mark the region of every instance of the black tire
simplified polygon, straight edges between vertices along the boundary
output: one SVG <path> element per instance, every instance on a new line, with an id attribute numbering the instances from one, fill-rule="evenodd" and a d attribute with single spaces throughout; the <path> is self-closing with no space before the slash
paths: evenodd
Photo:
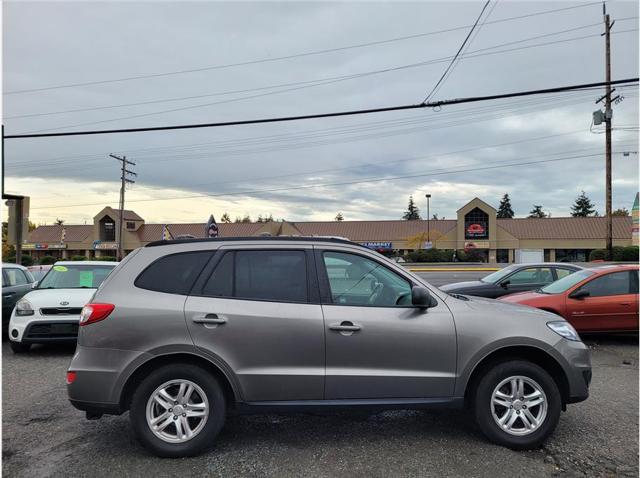
<path id="1" fill-rule="evenodd" d="M 208 372 L 200 367 L 187 364 L 176 364 L 164 366 L 155 370 L 140 382 L 133 395 L 130 408 L 130 420 L 137 439 L 149 450 L 157 456 L 175 458 L 196 455 L 211 445 L 223 426 L 226 414 L 226 405 L 223 391 L 216 379 Z M 159 386 L 169 381 L 179 379 L 186 379 L 198 385 L 204 392 L 209 403 L 209 413 L 204 426 L 195 436 L 188 441 L 181 443 L 171 443 L 163 440 L 155 435 L 150 428 L 146 419 L 146 409 L 149 398 Z"/>
<path id="2" fill-rule="evenodd" d="M 13 352 L 17 354 L 24 353 L 28 352 L 31 348 L 31 344 L 18 342 L 10 341 L 10 346 Z"/>
<path id="3" fill-rule="evenodd" d="M 473 409 L 476 421 L 483 434 L 492 442 L 516 450 L 523 450 L 537 448 L 552 434 L 558 423 L 562 406 L 562 399 L 557 385 L 552 377 L 544 369 L 533 363 L 523 360 L 513 360 L 503 363 L 499 363 L 488 369 L 478 382 L 473 394 Z M 542 388 L 547 400 L 547 412 L 546 417 L 540 426 L 534 432 L 521 436 L 513 435 L 505 431 L 496 423 L 492 411 L 492 397 L 494 389 L 504 380 L 513 376 L 523 376 L 533 380 Z M 523 425 L 522 421 L 517 424 Z"/>

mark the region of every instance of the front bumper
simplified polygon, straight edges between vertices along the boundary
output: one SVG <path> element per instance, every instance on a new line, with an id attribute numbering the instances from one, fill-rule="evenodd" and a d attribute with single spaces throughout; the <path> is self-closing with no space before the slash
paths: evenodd
<path id="1" fill-rule="evenodd" d="M 72 343 L 77 341 L 79 321 L 79 318 L 52 319 L 34 318 L 32 316 L 20 317 L 28 320 L 16 320 L 12 317 L 11 321 L 8 328 L 8 335 L 11 341 L 25 343 Z"/>
<path id="2" fill-rule="evenodd" d="M 555 348 L 567 363 L 564 367 L 568 385 L 567 395 L 566 399 L 567 403 L 576 403 L 586 400 L 589 396 L 589 388 L 592 377 L 592 372 L 590 352 L 588 347 L 582 342 L 571 341 L 566 339 L 561 339 L 555 346 Z"/>

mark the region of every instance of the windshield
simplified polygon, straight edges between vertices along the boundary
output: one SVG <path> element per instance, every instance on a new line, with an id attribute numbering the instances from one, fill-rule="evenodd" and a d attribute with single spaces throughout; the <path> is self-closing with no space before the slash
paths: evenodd
<path id="1" fill-rule="evenodd" d="M 539 290 L 543 293 L 550 294 L 556 294 L 564 292 L 576 284 L 582 281 L 588 277 L 594 274 L 594 272 L 587 270 L 581 270 L 556 281 L 555 281 Z"/>
<path id="2" fill-rule="evenodd" d="M 115 264 L 111 265 L 54 265 L 45 276 L 39 284 L 38 289 L 98 288 L 98 287 L 115 267 Z"/>
<path id="3" fill-rule="evenodd" d="M 486 276 L 480 279 L 480 281 L 488 283 L 496 283 L 520 266 L 513 265 L 504 268 L 500 270 Z"/>

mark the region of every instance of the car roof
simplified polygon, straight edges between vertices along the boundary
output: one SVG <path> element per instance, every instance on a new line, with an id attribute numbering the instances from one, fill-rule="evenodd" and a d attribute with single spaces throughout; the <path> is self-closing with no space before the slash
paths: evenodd
<path id="1" fill-rule="evenodd" d="M 18 268 L 24 270 L 28 270 L 27 268 L 21 265 L 13 263 L 2 263 L 2 267 L 5 268 Z"/>
<path id="2" fill-rule="evenodd" d="M 526 263 L 510 264 L 510 266 L 514 267 L 547 267 L 551 266 L 556 267 L 567 267 L 579 269 L 583 269 L 584 267 L 571 263 L 553 262 L 539 262 L 535 263 Z"/>
<path id="3" fill-rule="evenodd" d="M 111 261 L 58 261 L 53 265 L 112 265 L 115 267 L 118 263 L 119 262 Z"/>
<path id="4" fill-rule="evenodd" d="M 639 270 L 640 266 L 637 264 L 609 264 L 605 265 L 596 266 L 589 269 L 597 273 L 602 274 L 613 271 L 635 270 Z"/>

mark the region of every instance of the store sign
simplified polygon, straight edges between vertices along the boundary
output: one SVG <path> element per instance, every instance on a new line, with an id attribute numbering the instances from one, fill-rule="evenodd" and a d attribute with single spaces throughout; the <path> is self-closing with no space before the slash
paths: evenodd
<path id="1" fill-rule="evenodd" d="M 433 242 L 431 241 L 425 241 L 423 246 L 424 246 L 423 248 L 428 250 L 433 248 Z"/>
<path id="2" fill-rule="evenodd" d="M 392 248 L 392 242 L 366 242 L 362 243 L 362 245 L 368 248 L 376 250 L 391 250 Z"/>
<path id="3" fill-rule="evenodd" d="M 489 249 L 490 247 L 490 242 L 488 241 L 467 241 L 469 242 L 465 242 L 464 248 L 465 250 L 476 249 Z"/>
<path id="4" fill-rule="evenodd" d="M 26 243 L 21 247 L 26 250 L 36 250 L 59 249 L 66 249 L 68 244 L 62 244 L 56 243 L 52 244 L 32 243 Z"/>
<path id="5" fill-rule="evenodd" d="M 94 249 L 101 250 L 114 250 L 118 249 L 118 245 L 117 243 L 107 242 L 94 242 Z"/>
<path id="6" fill-rule="evenodd" d="M 467 226 L 466 231 L 466 237 L 469 238 L 478 237 L 483 238 L 481 237 L 486 237 L 486 228 L 484 225 L 477 223 L 472 223 Z"/>

